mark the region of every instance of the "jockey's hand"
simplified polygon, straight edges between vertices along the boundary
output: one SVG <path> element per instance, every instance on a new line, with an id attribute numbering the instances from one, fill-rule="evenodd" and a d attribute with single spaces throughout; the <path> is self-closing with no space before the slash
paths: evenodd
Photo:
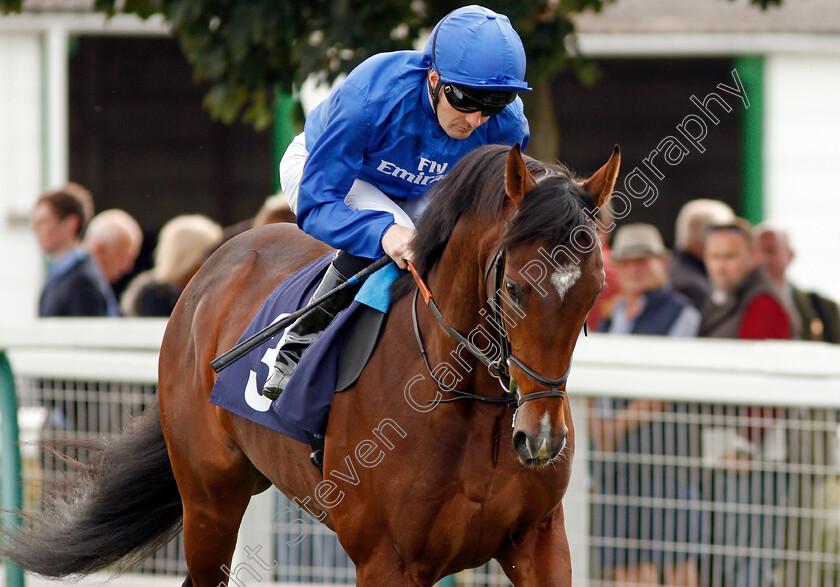
<path id="1" fill-rule="evenodd" d="M 394 224 L 383 235 L 381 243 L 384 251 L 401 269 L 406 269 L 406 260 L 413 260 L 413 255 L 410 246 L 410 242 L 414 235 L 415 230 Z"/>

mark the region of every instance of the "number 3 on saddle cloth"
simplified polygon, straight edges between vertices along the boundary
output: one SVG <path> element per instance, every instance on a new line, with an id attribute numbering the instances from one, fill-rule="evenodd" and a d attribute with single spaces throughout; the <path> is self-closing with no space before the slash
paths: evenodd
<path id="1" fill-rule="evenodd" d="M 399 275 L 399 271 L 393 262 L 367 278 L 350 307 L 339 312 L 323 334 L 307 348 L 282 394 L 273 402 L 260 393 L 273 367 L 285 332 L 279 333 L 224 369 L 216 380 L 209 401 L 226 410 L 282 433 L 310 445 L 313 436 L 324 432 L 341 371 L 342 389 L 356 379 L 349 380 L 341 364 L 343 352 L 354 332 L 354 327 L 363 315 L 384 315 L 390 299 L 390 286 Z M 310 263 L 281 282 L 264 302 L 240 338 L 240 342 L 272 323 L 281 319 L 307 304 L 323 276 L 332 258 L 330 253 Z M 358 360 L 352 352 L 357 363 L 368 360 L 368 353 L 364 353 Z M 357 364 L 353 371 L 357 377 L 363 365 Z M 367 338 L 371 351 L 375 334 Z M 382 322 L 376 319 L 376 332 Z"/>

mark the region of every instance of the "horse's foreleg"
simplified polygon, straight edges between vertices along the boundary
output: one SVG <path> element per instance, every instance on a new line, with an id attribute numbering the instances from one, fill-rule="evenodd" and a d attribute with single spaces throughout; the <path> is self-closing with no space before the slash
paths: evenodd
<path id="1" fill-rule="evenodd" d="M 516 543 L 508 543 L 496 557 L 508 577 L 516 587 L 571 587 L 571 567 L 569 547 L 564 525 L 563 509 L 561 504 L 550 517 L 542 521 L 530 532 L 521 537 Z"/>

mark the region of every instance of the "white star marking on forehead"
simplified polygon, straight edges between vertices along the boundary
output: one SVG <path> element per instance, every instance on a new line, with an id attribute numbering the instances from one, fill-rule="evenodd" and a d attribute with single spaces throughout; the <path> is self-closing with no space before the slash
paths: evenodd
<path id="1" fill-rule="evenodd" d="M 551 282 L 555 288 L 561 301 L 562 301 L 565 295 L 574 285 L 581 276 L 581 269 L 575 264 L 567 264 L 557 269 L 551 276 Z"/>

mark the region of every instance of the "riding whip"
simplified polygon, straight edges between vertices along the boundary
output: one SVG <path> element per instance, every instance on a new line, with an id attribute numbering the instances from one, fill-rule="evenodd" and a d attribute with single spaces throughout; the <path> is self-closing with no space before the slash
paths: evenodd
<path id="1" fill-rule="evenodd" d="M 387 254 L 380 258 L 357 273 L 347 281 L 321 296 L 307 305 L 282 319 L 269 325 L 238 344 L 228 351 L 213 360 L 210 364 L 217 374 L 234 362 L 272 337 L 286 328 L 301 316 L 324 302 L 346 288 L 354 285 L 365 279 L 375 272 L 387 265 L 391 260 Z"/>

